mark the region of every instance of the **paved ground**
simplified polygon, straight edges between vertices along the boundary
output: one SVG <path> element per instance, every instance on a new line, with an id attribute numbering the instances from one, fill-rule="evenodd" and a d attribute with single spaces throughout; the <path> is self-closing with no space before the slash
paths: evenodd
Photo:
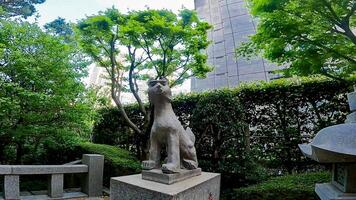
<path id="1" fill-rule="evenodd" d="M 87 195 L 81 192 L 80 191 L 79 187 L 78 189 L 67 189 L 64 194 L 64 198 L 66 199 L 77 200 L 110 200 L 109 195 L 110 192 L 109 191 L 106 187 L 104 190 L 104 194 L 105 196 L 98 198 L 92 198 L 82 197 Z M 43 190 L 44 191 L 22 191 L 21 194 L 21 200 L 45 200 L 49 198 L 47 195 L 47 191 Z M 3 199 L 2 194 L 0 191 L 0 200 L 4 200 L 4 197 Z"/>

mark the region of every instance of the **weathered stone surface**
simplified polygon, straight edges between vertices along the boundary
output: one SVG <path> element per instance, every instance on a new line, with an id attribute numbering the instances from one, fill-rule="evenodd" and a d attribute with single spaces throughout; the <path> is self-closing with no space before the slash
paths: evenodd
<path id="1" fill-rule="evenodd" d="M 198 163 L 195 146 L 194 147 L 195 137 L 190 128 L 184 129 L 174 112 L 171 104 L 172 94 L 167 78 L 162 78 L 159 80 L 152 80 L 148 82 L 149 87 L 148 90 L 149 100 L 154 106 L 154 120 L 151 131 L 150 138 L 149 160 L 143 161 L 142 166 L 144 170 L 161 169 L 165 173 L 170 174 L 179 172 L 181 168 L 190 169 L 194 169 L 198 168 Z M 165 147 L 167 150 L 167 162 L 160 167 L 161 159 L 161 150 Z"/>
<path id="2" fill-rule="evenodd" d="M 349 92 L 347 96 L 348 96 L 349 107 L 350 107 L 351 112 L 356 111 L 356 90 L 355 92 L 350 93 Z"/>
<path id="3" fill-rule="evenodd" d="M 32 194 L 28 191 L 20 191 L 20 195 L 21 197 L 24 196 L 31 196 Z"/>
<path id="4" fill-rule="evenodd" d="M 332 126 L 325 128 L 318 132 L 316 136 L 310 144 L 303 144 L 299 146 L 302 151 L 304 155 L 317 161 L 321 163 L 337 163 L 346 162 L 344 163 L 356 162 L 356 123 L 352 123 L 348 124 L 343 124 Z"/>
<path id="5" fill-rule="evenodd" d="M 356 123 L 356 112 L 354 112 L 348 115 L 347 116 L 346 121 L 345 119 L 345 123 Z"/>
<path id="6" fill-rule="evenodd" d="M 9 199 L 14 200 L 20 199 L 20 187 L 19 183 L 20 179 L 19 176 L 15 175 L 5 175 L 4 180 L 4 195 L 5 199 Z"/>
<path id="7" fill-rule="evenodd" d="M 52 174 L 49 181 L 48 190 L 48 195 L 53 198 L 58 198 L 63 196 L 64 178 L 63 174 Z"/>
<path id="8" fill-rule="evenodd" d="M 158 169 L 148 170 L 143 170 L 142 173 L 142 177 L 144 180 L 148 180 L 166 184 L 172 184 L 177 182 L 182 181 L 195 176 L 201 175 L 201 168 L 196 168 L 198 169 L 188 170 L 183 169 L 178 173 L 170 174 L 166 174 L 162 172 L 163 171 Z"/>
<path id="9" fill-rule="evenodd" d="M 0 165 L 0 175 L 12 174 L 11 173 L 11 167 L 9 166 L 4 165 Z"/>
<path id="10" fill-rule="evenodd" d="M 34 195 L 47 195 L 48 193 L 48 191 L 46 190 L 42 190 L 38 191 L 31 191 L 31 194 Z"/>
<path id="11" fill-rule="evenodd" d="M 64 193 L 63 197 L 57 198 L 52 198 L 45 194 L 35 195 L 25 196 L 21 196 L 21 200 L 42 200 L 57 199 L 55 200 L 64 199 L 72 199 L 83 200 L 85 199 L 96 200 L 96 198 L 86 198 L 89 197 L 85 194 L 81 192 L 71 192 L 69 193 Z"/>
<path id="12" fill-rule="evenodd" d="M 63 199 L 82 199 L 87 197 L 89 196 L 81 192 L 70 192 L 68 193 L 64 193 Z M 88 198 L 91 200 L 95 200 L 95 198 L 91 197 L 92 198 Z"/>
<path id="13" fill-rule="evenodd" d="M 84 179 L 82 184 L 83 186 L 82 188 L 84 193 L 85 193 L 90 197 L 98 197 L 102 195 L 103 178 L 104 164 L 104 156 L 97 154 L 84 154 L 82 159 L 82 163 L 87 165 L 88 167 L 88 172 Z"/>
<path id="14" fill-rule="evenodd" d="M 203 172 L 200 176 L 196 176 L 191 178 L 171 185 L 163 184 L 151 181 L 143 180 L 141 174 L 135 175 L 112 178 L 111 180 L 110 199 L 113 200 L 208 200 L 210 199 L 215 200 L 219 200 L 220 194 L 220 174 L 210 173 Z"/>
<path id="15" fill-rule="evenodd" d="M 347 164 L 341 163 L 343 164 L 333 164 L 332 184 L 338 188 L 340 190 L 345 193 L 356 193 L 356 164 L 351 164 L 345 163 Z"/>
<path id="16" fill-rule="evenodd" d="M 84 173 L 88 172 L 88 166 L 86 165 L 13 165 L 11 166 L 12 170 L 12 174 L 20 175 L 33 174 L 56 174 L 75 173 Z"/>
<path id="17" fill-rule="evenodd" d="M 333 184 L 329 183 L 325 183 L 323 184 L 316 184 L 315 191 L 321 200 L 356 200 L 356 194 L 354 193 L 344 193 L 334 186 Z"/>

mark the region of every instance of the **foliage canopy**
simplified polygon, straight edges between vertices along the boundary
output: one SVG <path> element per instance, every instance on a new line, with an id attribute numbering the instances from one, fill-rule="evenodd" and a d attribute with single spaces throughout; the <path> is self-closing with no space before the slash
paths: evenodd
<path id="1" fill-rule="evenodd" d="M 33 15 L 36 11 L 35 4 L 40 4 L 45 2 L 45 0 L 0 0 L 0 18 L 5 16 L 8 17 L 20 16 L 26 18 Z M 3 11 L 5 12 L 1 12 L 1 10 Z"/>
<path id="2" fill-rule="evenodd" d="M 94 114 L 92 107 L 92 99 L 87 94 L 84 86 L 81 82 L 81 78 L 87 73 L 82 65 L 74 63 L 74 50 L 60 39 L 43 32 L 37 25 L 24 22 L 20 22 L 0 20 L 0 142 L 0 161 L 6 161 L 20 163 L 28 161 L 39 162 L 46 148 L 69 148 L 79 140 L 78 136 L 87 137 L 91 130 Z"/>
<path id="3" fill-rule="evenodd" d="M 257 33 L 251 37 L 251 41 L 246 42 L 237 49 L 237 56 L 251 56 L 256 54 L 260 54 L 267 59 L 280 65 L 286 65 L 288 69 L 284 70 L 286 75 L 291 75 L 295 74 L 300 75 L 321 74 L 338 79 L 342 79 L 347 78 L 350 74 L 354 74 L 356 70 L 356 37 L 354 31 L 356 24 L 356 4 L 354 0 L 249 0 L 251 7 L 252 14 L 259 19 L 259 23 Z"/>

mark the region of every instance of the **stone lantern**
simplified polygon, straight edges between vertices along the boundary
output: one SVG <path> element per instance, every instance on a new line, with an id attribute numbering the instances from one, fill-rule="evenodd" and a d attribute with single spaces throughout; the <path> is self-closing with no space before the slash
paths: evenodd
<path id="1" fill-rule="evenodd" d="M 301 144 L 299 147 L 305 156 L 310 158 L 320 163 L 328 163 L 333 165 L 332 170 L 332 180 L 330 183 L 316 184 L 315 191 L 321 200 L 356 200 L 356 87 L 355 92 L 349 93 L 348 98 L 351 114 L 348 115 L 345 123 L 325 128 L 318 133 L 310 144 Z"/>

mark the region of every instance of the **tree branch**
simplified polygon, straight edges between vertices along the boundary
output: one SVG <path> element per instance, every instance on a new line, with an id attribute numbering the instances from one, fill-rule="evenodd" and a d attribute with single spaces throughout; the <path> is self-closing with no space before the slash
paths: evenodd
<path id="1" fill-rule="evenodd" d="M 137 133 L 141 134 L 142 132 L 130 119 L 127 114 L 122 104 L 120 99 L 120 95 L 122 87 L 122 78 L 120 78 L 120 74 L 118 71 L 118 77 L 120 81 L 120 84 L 115 77 L 115 68 L 117 67 L 115 57 L 115 38 L 112 38 L 111 42 L 110 43 L 110 51 L 111 71 L 111 83 L 112 81 L 111 88 L 111 95 L 115 103 L 119 109 L 124 119 L 130 128 L 131 128 Z M 116 92 L 119 92 L 119 96 L 117 96 Z"/>
<path id="2" fill-rule="evenodd" d="M 340 57 L 353 63 L 356 64 L 356 60 L 355 60 L 352 58 L 346 55 L 340 53 L 335 50 L 324 45 L 310 39 L 304 36 L 300 35 L 299 36 L 299 37 L 319 47 L 328 51 L 332 52 Z"/>
<path id="3" fill-rule="evenodd" d="M 131 51 L 131 45 L 127 46 L 129 52 L 130 58 L 131 63 L 129 71 L 129 84 L 130 90 L 134 96 L 139 105 L 141 111 L 144 115 L 145 117 L 147 116 L 147 112 L 144 106 L 142 101 L 137 92 L 138 91 L 138 87 L 136 90 L 133 80 L 133 73 L 135 69 L 136 65 L 135 64 L 135 59 L 136 49 L 133 51 Z"/>

